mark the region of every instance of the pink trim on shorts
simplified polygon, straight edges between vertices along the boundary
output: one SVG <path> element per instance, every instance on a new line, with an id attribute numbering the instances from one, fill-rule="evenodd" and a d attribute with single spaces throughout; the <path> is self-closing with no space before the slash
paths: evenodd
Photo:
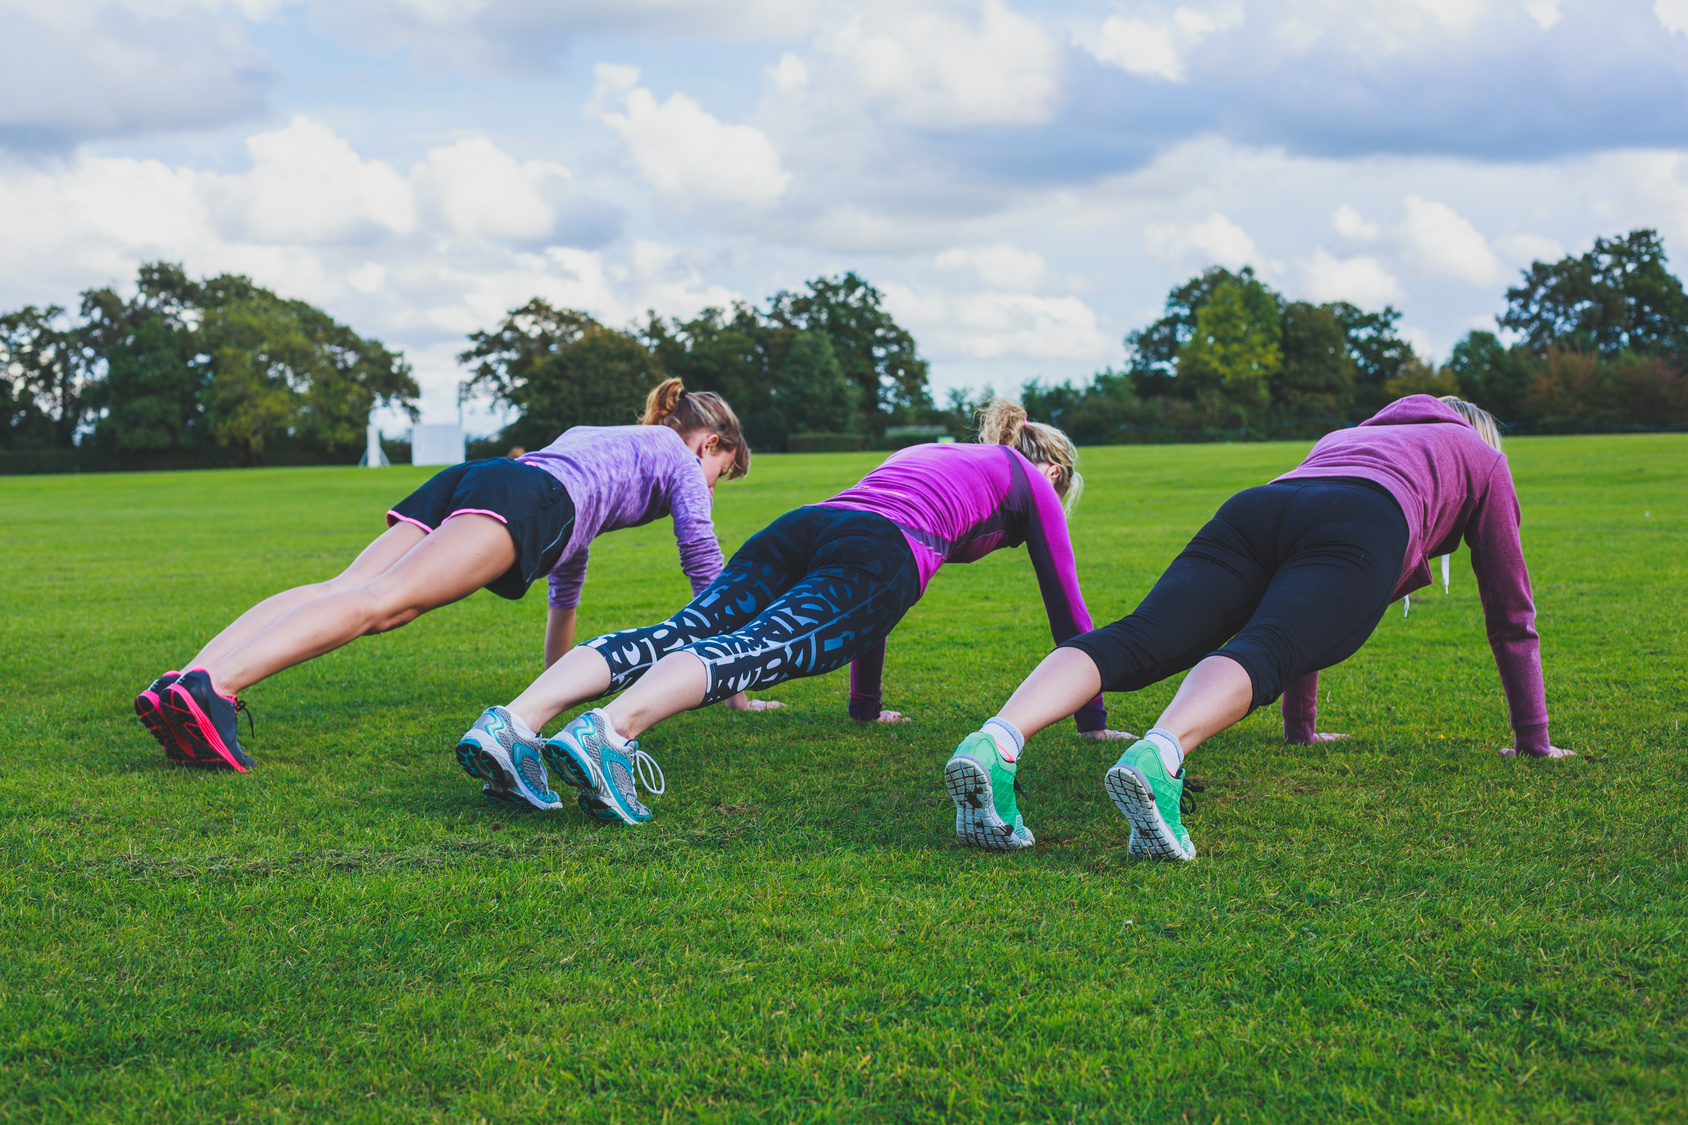
<path id="1" fill-rule="evenodd" d="M 479 514 L 491 517 L 508 526 L 508 521 L 505 516 L 493 511 L 481 509 L 458 509 L 451 512 L 445 519 L 448 520 L 456 516 L 464 514 Z"/>
<path id="2" fill-rule="evenodd" d="M 426 533 L 431 533 L 434 529 L 416 519 L 401 514 L 394 510 L 389 510 L 386 514 L 389 528 L 393 527 L 396 520 L 405 522 L 421 528 Z"/>

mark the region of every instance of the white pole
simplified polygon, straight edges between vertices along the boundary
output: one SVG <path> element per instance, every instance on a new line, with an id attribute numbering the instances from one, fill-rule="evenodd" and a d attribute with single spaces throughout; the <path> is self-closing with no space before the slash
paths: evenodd
<path id="1" fill-rule="evenodd" d="M 372 421 L 367 425 L 365 465 L 371 468 L 388 467 L 389 462 L 381 446 L 381 437 L 379 427 Z"/>

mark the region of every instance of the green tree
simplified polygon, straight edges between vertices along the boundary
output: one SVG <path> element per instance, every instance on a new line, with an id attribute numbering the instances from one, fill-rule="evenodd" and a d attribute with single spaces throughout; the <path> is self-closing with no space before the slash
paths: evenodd
<path id="1" fill-rule="evenodd" d="M 1147 398 L 1178 394 L 1190 397 L 1176 385 L 1180 352 L 1197 332 L 1197 316 L 1221 286 L 1239 286 L 1249 290 L 1253 300 L 1265 295 L 1277 302 L 1277 295 L 1257 279 L 1251 266 L 1234 273 L 1222 267 L 1212 266 L 1168 294 L 1164 315 L 1143 329 L 1131 332 L 1125 340 L 1130 363 L 1128 368 L 1138 395 Z"/>
<path id="2" fill-rule="evenodd" d="M 858 410 L 859 386 L 847 377 L 825 332 L 810 329 L 796 335 L 779 370 L 772 400 L 787 434 L 812 433 L 846 433 L 856 431 L 860 424 Z"/>
<path id="3" fill-rule="evenodd" d="M 827 335 L 843 372 L 861 391 L 859 408 L 867 427 L 876 431 L 888 422 L 933 409 L 928 384 L 929 365 L 918 356 L 914 338 L 886 312 L 880 292 L 851 271 L 838 278 L 821 277 L 809 281 L 805 292 L 782 291 L 770 298 L 767 319 L 778 327 L 802 331 L 820 330 Z"/>
<path id="4" fill-rule="evenodd" d="M 0 406 L 4 406 L 6 429 L 0 436 L 0 444 L 20 448 L 66 448 L 75 445 L 76 434 L 90 412 L 90 383 L 77 345 L 75 329 L 65 324 L 60 306 L 28 307 L 0 316 Z"/>
<path id="5" fill-rule="evenodd" d="M 1481 406 L 1503 420 L 1516 421 L 1524 418 L 1536 373 L 1533 358 L 1526 350 L 1508 349 L 1494 333 L 1474 329 L 1456 343 L 1444 368 L 1454 376 L 1461 396 Z"/>
<path id="6" fill-rule="evenodd" d="M 797 331 L 771 325 L 754 308 L 741 302 L 726 310 L 708 307 L 688 322 L 673 318 L 665 323 L 652 312 L 642 335 L 664 373 L 681 378 L 689 389 L 713 391 L 723 396 L 739 415 L 747 440 L 756 449 L 782 449 L 787 431 L 773 403 L 778 358 L 786 352 Z"/>
<path id="7" fill-rule="evenodd" d="M 1507 290 L 1508 309 L 1498 320 L 1500 326 L 1521 333 L 1524 345 L 1540 355 L 1558 344 L 1613 355 L 1626 351 L 1649 355 L 1682 355 L 1688 348 L 1688 299 L 1679 280 L 1669 272 L 1663 242 L 1656 231 L 1642 228 L 1615 239 L 1597 238 L 1589 252 L 1550 264 L 1536 261 L 1525 271 L 1521 285 Z"/>
<path id="8" fill-rule="evenodd" d="M 550 443 L 561 432 L 575 425 L 625 425 L 634 422 L 649 391 L 665 376 L 654 351 L 635 334 L 609 329 L 579 310 L 557 309 L 538 297 L 508 315 L 495 330 L 470 334 L 471 347 L 459 355 L 459 362 L 476 365 L 464 393 L 483 391 L 518 415 L 501 433 L 502 440 L 532 448 Z"/>
<path id="9" fill-rule="evenodd" d="M 1271 382 L 1282 369 L 1278 304 L 1262 286 L 1229 283 L 1218 286 L 1196 314 L 1194 334 L 1178 351 L 1178 384 L 1185 394 L 1201 402 L 1213 423 L 1248 425 L 1258 420 L 1271 399 Z"/>
<path id="10" fill-rule="evenodd" d="M 1271 398 L 1293 419 L 1319 413 L 1335 416 L 1343 415 L 1354 397 L 1356 364 L 1350 351 L 1347 332 L 1330 308 L 1295 301 L 1285 306 L 1281 323 L 1282 368 L 1272 380 Z"/>
<path id="11" fill-rule="evenodd" d="M 1355 362 L 1355 412 L 1362 417 L 1375 413 L 1394 398 L 1388 388 L 1389 381 L 1399 375 L 1415 358 L 1411 346 L 1397 335 L 1396 328 L 1402 314 L 1389 305 L 1377 312 L 1367 312 L 1347 302 L 1338 301 L 1324 305 L 1342 326 L 1348 341 L 1349 351 Z"/>

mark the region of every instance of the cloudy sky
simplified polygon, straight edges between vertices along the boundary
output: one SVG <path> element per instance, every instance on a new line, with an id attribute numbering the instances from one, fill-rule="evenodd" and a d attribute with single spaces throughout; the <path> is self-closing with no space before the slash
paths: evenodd
<path id="1" fill-rule="evenodd" d="M 1491 326 L 1507 285 L 1531 259 L 1584 250 L 1595 236 L 1653 225 L 1688 264 L 1688 0 L 1193 0 L 1189 3 L 1036 3 L 1020 0 L 0 0 L 0 307 L 73 300 L 89 285 L 131 283 L 139 261 L 172 258 L 196 273 L 239 271 L 405 350 L 425 388 L 425 421 L 452 420 L 462 337 L 537 294 L 623 326 L 649 309 L 676 316 L 852 268 L 877 284 L 931 362 L 938 388 L 1081 376 L 1123 359 L 1122 334 L 1157 316 L 1167 289 L 1207 264 L 1250 265 L 1291 297 L 1396 306 L 1414 346 L 1436 360 L 1471 326 Z"/>

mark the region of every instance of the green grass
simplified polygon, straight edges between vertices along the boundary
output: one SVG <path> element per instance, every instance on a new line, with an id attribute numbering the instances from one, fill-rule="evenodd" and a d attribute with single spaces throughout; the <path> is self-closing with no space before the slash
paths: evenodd
<path id="1" fill-rule="evenodd" d="M 1492 752 L 1511 737 L 1468 563 L 1455 559 L 1453 592 L 1427 591 L 1325 680 L 1324 725 L 1356 737 L 1317 749 L 1285 747 L 1268 712 L 1201 747 L 1190 767 L 1207 784 L 1187 822 L 1202 854 L 1189 866 L 1137 862 L 1098 780 L 1114 755 L 1062 728 L 1032 741 L 1022 774 L 1033 852 L 1003 857 L 959 849 L 939 776 L 950 747 L 1000 703 L 1050 644 L 1023 550 L 944 570 L 890 643 L 886 702 L 917 721 L 886 729 L 847 723 L 843 674 L 782 686 L 779 713 L 688 713 L 646 737 L 670 784 L 641 829 L 485 807 L 450 750 L 484 704 L 508 700 L 539 668 L 544 594 L 511 604 L 484 593 L 254 688 L 256 773 L 236 777 L 170 769 L 129 710 L 132 695 L 261 595 L 336 572 L 426 471 L 291 470 L 0 479 L 0 948 L 0 1120 L 905 1121 L 1682 1120 L 1688 1113 L 1688 976 L 1684 970 L 1684 591 L 1688 586 L 1688 438 L 1527 438 L 1510 443 L 1539 608 L 1555 741 L 1580 753 L 1572 762 L 1508 762 Z M 1297 462 L 1302 444 L 1091 449 L 1074 533 L 1085 590 L 1099 621 L 1125 613 L 1222 498 Z M 594 547 L 581 635 L 659 619 L 687 596 L 666 522 L 612 535 Z M 750 478 L 722 489 L 718 525 L 729 549 L 777 514 L 856 479 L 871 456 L 760 457 Z M 1142 731 L 1175 686 L 1109 699 L 1114 725 Z"/>

